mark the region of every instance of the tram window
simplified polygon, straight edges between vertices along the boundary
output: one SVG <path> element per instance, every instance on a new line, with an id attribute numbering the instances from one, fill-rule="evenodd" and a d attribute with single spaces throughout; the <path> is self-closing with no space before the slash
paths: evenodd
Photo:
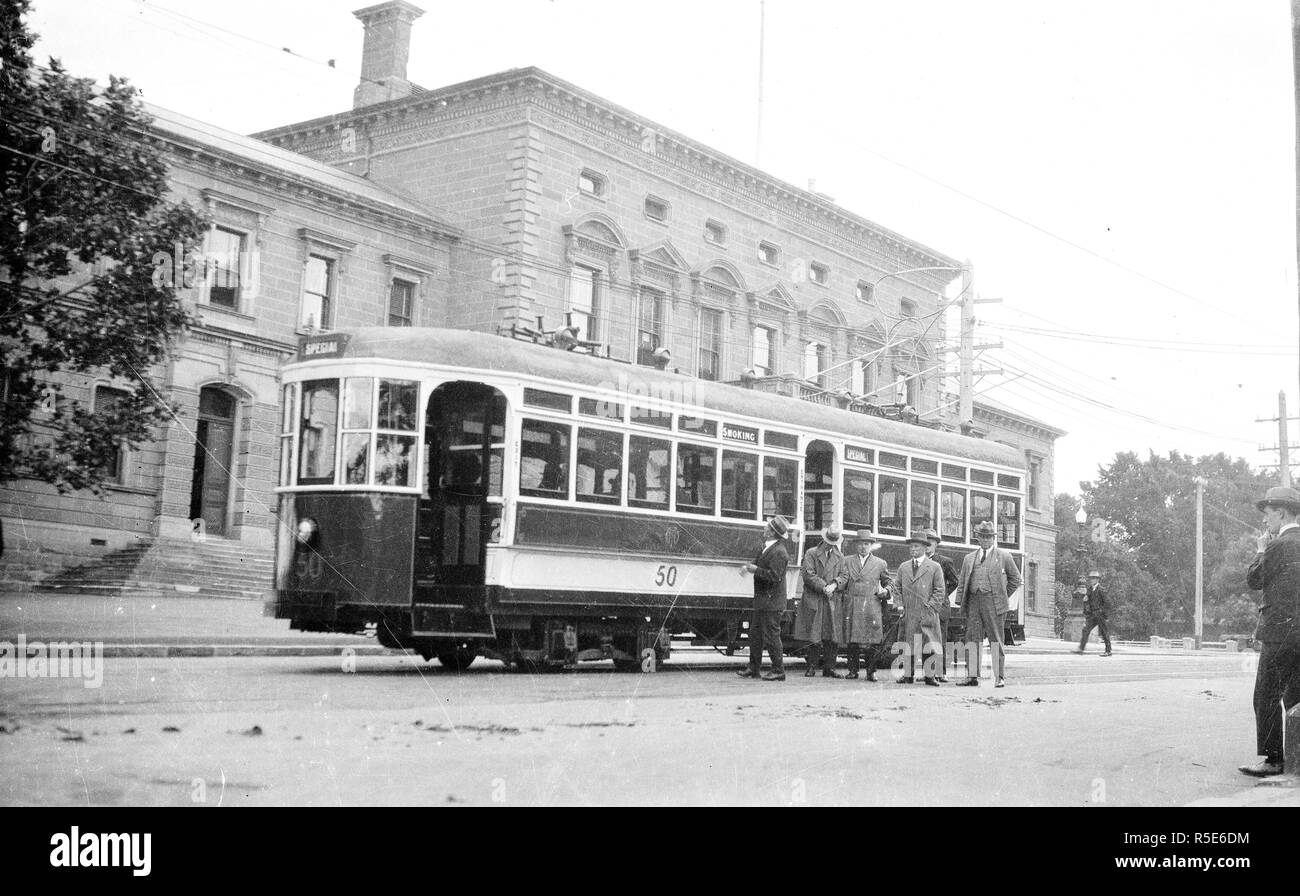
<path id="1" fill-rule="evenodd" d="M 763 515 L 765 519 L 775 515 L 782 515 L 788 520 L 792 520 L 796 517 L 797 504 L 798 462 L 792 459 L 784 459 L 768 457 L 763 460 Z"/>
<path id="2" fill-rule="evenodd" d="M 972 492 L 970 496 L 971 509 L 970 514 L 970 523 L 972 531 L 980 522 L 993 522 L 994 505 L 993 494 L 981 492 Z"/>
<path id="3" fill-rule="evenodd" d="M 414 454 L 415 437 L 385 434 L 378 434 L 376 442 L 375 467 L 375 485 L 407 486 L 411 485 L 411 461 Z"/>
<path id="4" fill-rule="evenodd" d="M 348 378 L 344 380 L 343 423 L 343 429 L 347 430 L 368 429 L 372 424 L 373 378 Z"/>
<path id="5" fill-rule="evenodd" d="M 292 436 L 285 436 L 280 439 L 280 468 L 279 485 L 284 486 L 288 486 L 292 484 L 292 452 L 293 448 L 292 443 Z"/>
<path id="6" fill-rule="evenodd" d="M 378 396 L 378 429 L 412 432 L 416 429 L 416 414 L 418 390 L 418 383 L 412 381 L 380 380 Z"/>
<path id="7" fill-rule="evenodd" d="M 368 466 L 368 458 L 370 442 L 370 432 L 363 433 L 344 433 L 343 440 L 344 484 L 367 484 Z"/>
<path id="8" fill-rule="evenodd" d="M 717 435 L 717 422 L 710 419 L 679 415 L 678 420 L 678 428 L 680 432 L 713 437 Z"/>
<path id="9" fill-rule="evenodd" d="M 292 463 L 293 439 L 293 431 L 295 415 L 296 384 L 286 384 L 282 391 L 282 420 L 280 444 L 280 467 L 278 483 L 281 487 L 292 485 L 293 468 Z"/>
<path id="10" fill-rule="evenodd" d="M 962 542 L 966 540 L 965 529 L 966 491 L 944 487 L 941 492 L 940 507 L 940 525 L 939 532 L 944 539 Z"/>
<path id="11" fill-rule="evenodd" d="M 292 435 L 294 416 L 294 403 L 296 395 L 296 384 L 285 384 L 282 391 L 282 424 L 280 432 L 284 435 Z"/>
<path id="12" fill-rule="evenodd" d="M 962 481 L 965 481 L 967 477 L 967 467 L 946 464 L 942 464 L 942 474 L 944 478 Z"/>
<path id="13" fill-rule="evenodd" d="M 522 426 L 520 477 L 520 494 L 537 497 L 568 498 L 568 475 L 570 427 L 566 425 L 527 419 L 523 419 Z"/>
<path id="14" fill-rule="evenodd" d="M 634 507 L 666 510 L 669 504 L 667 485 L 670 459 L 670 442 L 633 435 L 629 439 L 628 466 L 628 505 Z"/>
<path id="15" fill-rule="evenodd" d="M 913 481 L 911 487 L 910 514 L 909 530 L 914 531 L 937 528 L 938 487 L 933 484 Z"/>
<path id="16" fill-rule="evenodd" d="M 697 514 L 712 515 L 716 505 L 715 491 L 716 449 L 685 444 L 679 444 L 677 452 L 677 474 L 676 509 L 680 512 Z"/>
<path id="17" fill-rule="evenodd" d="M 907 460 L 906 456 L 888 452 L 882 451 L 879 454 L 879 462 L 881 466 L 890 467 L 898 469 L 907 469 Z"/>
<path id="18" fill-rule="evenodd" d="M 1016 549 L 1019 545 L 1019 521 L 1020 499 L 1007 496 L 999 496 L 997 503 L 997 538 L 999 546 Z"/>
<path id="19" fill-rule="evenodd" d="M 913 458 L 912 463 L 912 469 L 914 472 L 928 475 L 938 475 L 938 463 L 934 461 L 918 458 Z"/>
<path id="20" fill-rule="evenodd" d="M 623 460 L 623 437 L 621 433 L 583 428 L 578 429 L 576 478 L 576 496 L 577 501 L 618 505 L 621 500 L 622 466 Z"/>
<path id="21" fill-rule="evenodd" d="M 798 436 L 791 434 L 769 430 L 764 434 L 764 443 L 766 446 L 791 450 L 798 450 Z"/>
<path id="22" fill-rule="evenodd" d="M 451 424 L 453 428 L 442 437 L 451 445 L 480 447 L 484 440 L 485 418 L 488 412 L 482 405 L 461 408 Z M 505 414 L 504 399 L 497 396 L 490 405 L 491 425 L 490 442 L 499 443 L 504 441 L 504 418 Z"/>
<path id="23" fill-rule="evenodd" d="M 757 455 L 724 450 L 722 454 L 722 516 L 745 519 L 754 519 L 757 512 L 757 493 L 758 459 Z"/>
<path id="24" fill-rule="evenodd" d="M 653 426 L 667 429 L 671 428 L 673 415 L 670 411 L 657 408 L 632 405 L 630 417 L 632 423 L 648 426 Z"/>
<path id="25" fill-rule="evenodd" d="M 604 399 L 586 398 L 579 397 L 579 414 L 621 421 L 623 417 L 623 404 L 616 402 L 608 401 Z"/>
<path id="26" fill-rule="evenodd" d="M 989 471 L 974 469 L 970 470 L 970 480 L 975 483 L 990 485 L 994 485 L 994 474 Z"/>
<path id="27" fill-rule="evenodd" d="M 889 476 L 879 476 L 879 529 L 881 533 L 899 535 L 905 535 L 907 482 L 903 479 Z"/>
<path id="28" fill-rule="evenodd" d="M 850 530 L 873 528 L 874 510 L 874 475 L 864 471 L 848 469 L 844 473 L 844 489 L 843 493 L 844 507 L 843 516 L 845 529 Z"/>
<path id="29" fill-rule="evenodd" d="M 298 479 L 299 484 L 333 484 L 334 470 L 339 408 L 339 386 L 337 380 L 319 380 L 304 383 L 300 427 L 300 455 Z"/>
<path id="30" fill-rule="evenodd" d="M 568 413 L 572 408 L 572 400 L 571 396 L 539 389 L 525 388 L 523 401 L 525 405 L 562 411 Z"/>
<path id="31" fill-rule="evenodd" d="M 1019 489 L 1021 481 L 1020 477 L 1006 474 L 998 474 L 997 479 L 997 483 L 1000 488 Z"/>

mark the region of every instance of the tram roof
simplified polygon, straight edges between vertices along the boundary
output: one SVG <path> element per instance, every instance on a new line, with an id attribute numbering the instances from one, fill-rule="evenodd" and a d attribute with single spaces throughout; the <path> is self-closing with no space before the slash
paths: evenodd
<path id="1" fill-rule="evenodd" d="M 496 373 L 528 375 L 556 381 L 564 388 L 617 389 L 621 380 L 635 379 L 639 394 L 664 395 L 687 384 L 695 394 L 689 404 L 724 414 L 729 413 L 769 421 L 777 428 L 817 430 L 838 433 L 846 437 L 896 444 L 904 448 L 957 456 L 966 460 L 1023 468 L 1023 454 L 1015 448 L 995 442 L 820 405 L 792 397 L 703 380 L 481 332 L 431 328 L 368 327 L 339 331 L 349 337 L 342 359 L 370 358 L 482 369 Z"/>

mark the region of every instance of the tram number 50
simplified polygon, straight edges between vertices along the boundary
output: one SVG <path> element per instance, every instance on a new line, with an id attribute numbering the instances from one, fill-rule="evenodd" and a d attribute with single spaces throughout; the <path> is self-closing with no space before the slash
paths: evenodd
<path id="1" fill-rule="evenodd" d="M 655 585 L 661 587 L 675 587 L 677 579 L 677 567 L 674 565 L 660 565 L 657 570 L 655 577 Z"/>

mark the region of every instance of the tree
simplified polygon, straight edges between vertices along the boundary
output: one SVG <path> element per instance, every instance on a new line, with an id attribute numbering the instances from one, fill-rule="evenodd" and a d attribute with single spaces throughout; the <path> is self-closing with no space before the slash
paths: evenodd
<path id="1" fill-rule="evenodd" d="M 71 77 L 55 59 L 44 70 L 33 66 L 30 51 L 35 39 L 23 22 L 30 0 L 0 0 L 0 216 L 0 352 L 4 358 L 3 408 L 0 412 L 0 482 L 24 477 L 43 480 L 63 491 L 101 487 L 107 463 L 124 444 L 135 448 L 171 417 L 172 409 L 148 377 L 190 319 L 170 281 L 155 276 L 155 257 L 195 251 L 206 222 L 189 206 L 166 201 L 166 164 L 147 136 L 150 120 L 127 82 L 114 76 L 103 90 L 91 80 Z M 96 407 L 63 393 L 71 379 L 90 373 L 130 383 L 111 405 Z"/>

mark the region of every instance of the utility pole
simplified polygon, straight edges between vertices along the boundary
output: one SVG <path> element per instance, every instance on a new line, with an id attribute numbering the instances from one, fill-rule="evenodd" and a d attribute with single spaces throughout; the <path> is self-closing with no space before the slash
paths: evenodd
<path id="1" fill-rule="evenodd" d="M 1206 479 L 1199 476 L 1194 479 L 1196 487 L 1196 543 L 1195 552 L 1196 558 L 1195 581 L 1195 612 L 1194 631 L 1195 645 L 1197 650 L 1201 649 L 1203 634 L 1203 496 Z"/>
<path id="2" fill-rule="evenodd" d="M 1279 451 L 1279 462 L 1278 466 L 1280 485 L 1288 487 L 1292 485 L 1292 481 L 1289 457 L 1290 453 L 1290 447 L 1287 431 L 1289 421 L 1297 418 L 1288 418 L 1285 390 L 1280 390 L 1278 396 L 1278 418 L 1256 418 L 1256 422 L 1276 422 L 1278 426 L 1278 442 L 1276 446 L 1261 446 L 1260 451 Z M 1262 469 L 1269 469 L 1272 465 L 1267 465 Z"/>
<path id="3" fill-rule="evenodd" d="M 959 425 L 964 433 L 973 423 L 973 379 L 975 303 L 973 264 L 967 259 L 963 262 L 961 274 L 962 288 L 960 312 L 959 359 Z"/>

